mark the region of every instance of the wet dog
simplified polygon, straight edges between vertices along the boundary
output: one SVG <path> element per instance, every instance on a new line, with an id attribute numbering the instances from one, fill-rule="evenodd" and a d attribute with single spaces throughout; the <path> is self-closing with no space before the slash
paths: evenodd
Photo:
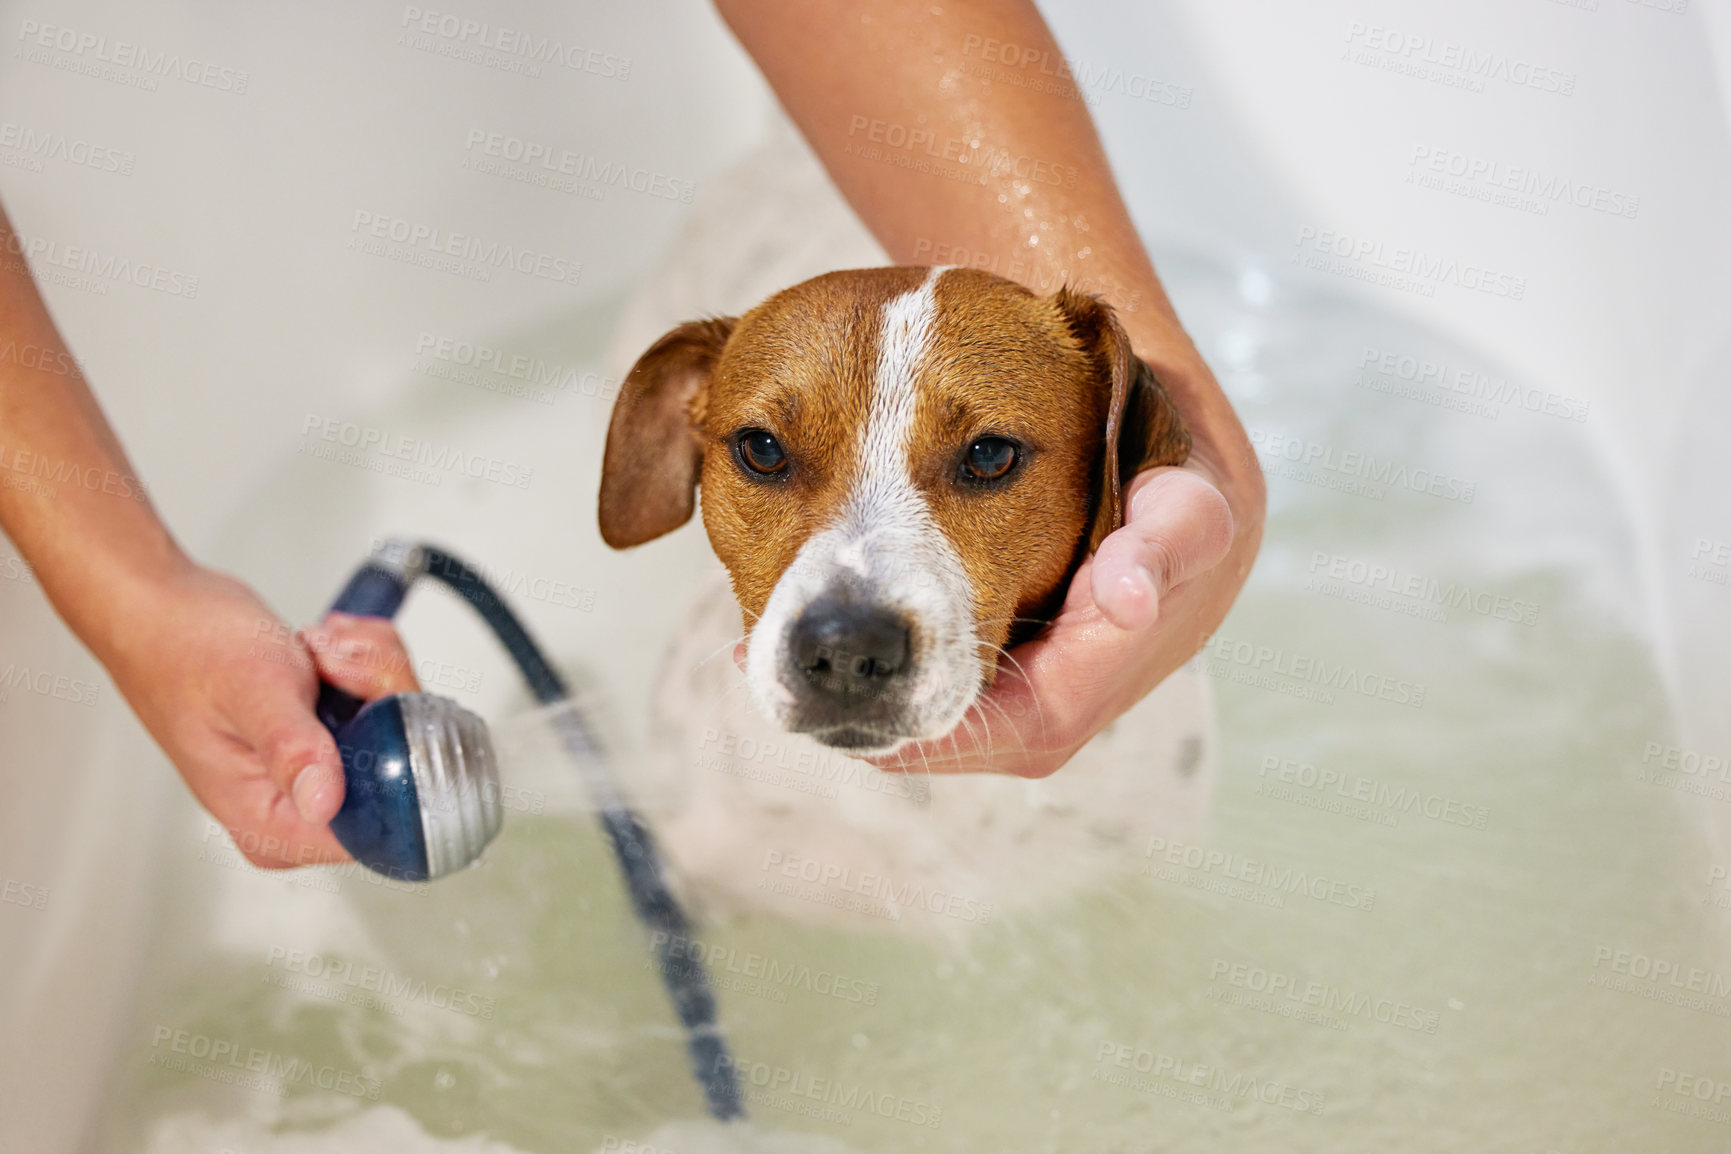
<path id="1" fill-rule="evenodd" d="M 780 728 L 856 754 L 879 753 L 949 733 L 998 673 L 1000 652 L 1035 631 L 1053 614 L 1083 557 L 1122 522 L 1122 487 L 1138 470 L 1186 460 L 1190 442 L 1176 410 L 1104 302 L 1066 289 L 1046 297 L 980 269 L 873 268 L 822 275 L 778 293 L 740 317 L 687 323 L 667 333 L 637 361 L 624 383 L 609 427 L 599 500 L 601 535 L 616 549 L 642 544 L 687 522 L 701 488 L 703 522 L 749 625 L 744 671 L 752 700 Z"/>
<path id="2" fill-rule="evenodd" d="M 641 545 L 686 523 L 697 508 L 726 578 L 716 577 L 676 629 L 657 687 L 650 759 L 668 778 L 655 818 L 686 895 L 715 915 L 760 910 L 859 928 L 954 933 L 1135 875 L 1153 838 L 1188 834 L 1206 810 L 1212 787 L 1212 709 L 1205 678 L 1181 670 L 1084 746 L 1060 772 L 1039 782 L 982 774 L 939 776 L 882 772 L 857 758 L 949 732 L 997 676 L 1016 676 L 1002 650 L 1037 631 L 1058 605 L 1081 561 L 1123 520 L 1122 486 L 1141 468 L 1184 461 L 1189 442 L 1177 414 L 1106 304 L 1069 290 L 1043 296 L 980 270 L 877 268 L 815 276 L 732 318 L 681 323 L 652 344 L 627 375 L 608 432 L 599 503 L 602 536 L 617 549 Z M 646 286 L 638 328 L 681 294 L 681 281 Z M 706 269 L 694 243 L 677 272 Z M 744 636 L 744 674 L 727 656 Z M 760 205 L 775 189 L 759 189 L 741 205 Z"/>

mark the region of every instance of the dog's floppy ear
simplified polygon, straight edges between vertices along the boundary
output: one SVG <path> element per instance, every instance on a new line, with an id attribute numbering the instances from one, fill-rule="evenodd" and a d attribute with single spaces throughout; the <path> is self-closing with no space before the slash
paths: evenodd
<path id="1" fill-rule="evenodd" d="M 1091 553 L 1107 535 L 1124 524 L 1123 488 L 1136 473 L 1156 465 L 1181 465 L 1190 455 L 1190 438 L 1178 411 L 1150 368 L 1132 352 L 1128 337 L 1108 304 L 1090 295 L 1061 288 L 1054 298 L 1074 333 L 1093 357 L 1102 389 L 1109 390 L 1100 471 L 1094 482 L 1094 510 L 1086 547 Z"/>
<path id="2" fill-rule="evenodd" d="M 640 357 L 626 378 L 613 409 L 606 442 L 599 498 L 599 521 L 602 538 L 615 549 L 639 545 L 683 525 L 693 514 L 702 453 L 696 427 L 705 403 L 711 375 L 735 324 L 735 317 L 684 323 L 663 336 Z"/>

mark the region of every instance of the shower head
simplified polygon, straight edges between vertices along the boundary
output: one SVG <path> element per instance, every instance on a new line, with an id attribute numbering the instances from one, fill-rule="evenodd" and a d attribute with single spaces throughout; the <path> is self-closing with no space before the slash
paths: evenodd
<path id="1" fill-rule="evenodd" d="M 367 703 L 323 682 L 314 710 L 339 743 L 348 793 L 330 828 L 353 857 L 375 871 L 405 880 L 428 881 L 457 870 L 474 860 L 500 829 L 500 790 L 495 756 L 484 723 L 452 701 L 423 693 L 402 693 Z M 658 968 L 685 1032 L 693 1069 L 711 1115 L 722 1121 L 744 1117 L 743 1093 L 718 1026 L 715 998 L 702 964 L 671 959 L 667 943 L 690 939 L 690 924 L 666 880 L 654 838 L 595 761 L 598 746 L 580 714 L 570 708 L 558 714 L 555 726 L 579 765 L 618 863 L 633 910 L 650 932 Z M 431 575 L 471 605 L 494 631 L 542 705 L 569 704 L 570 689 L 483 575 L 461 560 L 432 546 L 392 540 L 381 543 L 339 594 L 332 611 L 389 619 L 396 615 L 411 584 Z"/>
<path id="2" fill-rule="evenodd" d="M 500 830 L 500 781 L 494 751 L 483 721 L 453 701 L 424 693 L 402 693 L 367 704 L 335 732 L 347 782 L 343 806 L 329 825 L 339 841 L 356 860 L 376 871 L 400 880 L 429 881 L 459 870 L 473 861 Z"/>

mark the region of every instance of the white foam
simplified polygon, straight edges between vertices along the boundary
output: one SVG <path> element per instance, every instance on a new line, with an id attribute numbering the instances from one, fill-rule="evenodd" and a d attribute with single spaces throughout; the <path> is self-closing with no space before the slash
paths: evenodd
<path id="1" fill-rule="evenodd" d="M 164 1116 L 153 1129 L 144 1154 L 185 1154 L 189 1151 L 241 1154 L 431 1154 L 523 1154 L 518 1148 L 477 1133 L 459 1138 L 442 1138 L 427 1134 L 410 1115 L 395 1106 L 381 1105 L 366 1109 L 327 1129 L 274 1134 L 268 1123 L 255 1119 L 213 1119 L 200 1112 L 188 1112 Z M 850 1154 L 850 1147 L 832 1139 L 807 1133 L 766 1131 L 749 1123 L 723 1124 L 705 1120 L 685 1120 L 662 1125 L 647 1136 L 609 1135 L 593 1148 L 597 1154 Z"/>
<path id="2" fill-rule="evenodd" d="M 185 1154 L 189 1151 L 213 1152 L 231 1151 L 235 1154 L 374 1154 L 520 1154 L 518 1149 L 477 1134 L 454 1139 L 428 1135 L 409 1114 L 394 1106 L 382 1105 L 368 1108 L 328 1129 L 274 1134 L 266 1122 L 248 1118 L 213 1119 L 198 1111 L 162 1116 L 152 1130 L 145 1154 Z"/>

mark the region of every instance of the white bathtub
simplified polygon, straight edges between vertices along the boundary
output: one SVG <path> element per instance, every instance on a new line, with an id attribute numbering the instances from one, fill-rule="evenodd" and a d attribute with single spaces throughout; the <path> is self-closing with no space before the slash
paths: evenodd
<path id="1" fill-rule="evenodd" d="M 734 1046 L 778 1087 L 753 1105 L 758 1149 L 952 1150 L 1723 1149 L 1723 1108 L 1731 846 L 1728 714 L 1724 322 L 1728 246 L 1723 26 L 1658 3 L 1292 6 L 1240 3 L 1048 7 L 1173 297 L 1262 445 L 1272 484 L 1269 542 L 1246 594 L 1198 665 L 1219 699 L 1218 784 L 1207 828 L 1140 853 L 1072 902 L 931 940 L 748 916 L 705 926 L 718 947 L 848 974 L 876 991 L 871 1004 L 731 976 L 720 995 Z M 694 305 L 757 274 L 755 235 L 791 265 L 861 250 L 816 194 L 802 230 L 750 227 L 774 104 L 708 9 L 519 4 L 493 19 L 596 48 L 603 63 L 530 77 L 401 44 L 403 12 L 358 16 L 339 4 L 153 16 L 95 3 L 12 7 L 0 101 L 11 122 L 131 153 L 128 176 L 53 161 L 0 167 L 0 191 L 19 229 L 199 277 L 197 296 L 49 284 L 45 294 L 168 519 L 196 554 L 243 576 L 293 621 L 315 616 L 376 533 L 426 534 L 525 580 L 518 604 L 555 651 L 602 684 L 620 747 L 641 740 L 659 653 L 708 558 L 696 531 L 614 556 L 591 529 L 604 389 L 668 304 L 639 287 L 679 266 L 681 229 L 705 228 L 706 273 L 680 281 Z M 714 1149 L 605 858 L 554 765 L 522 757 L 524 800 L 485 867 L 416 896 L 327 873 L 268 877 L 238 866 L 92 662 L 24 578 L 0 581 L 7 663 L 95 684 L 94 707 L 12 688 L 0 708 L 0 1039 L 0 1150 Z M 578 286 L 504 274 L 483 285 L 350 250 L 357 213 L 395 216 L 584 262 Z M 472 130 L 533 138 L 654 171 L 697 203 L 612 190 L 599 202 L 463 169 Z M 490 642 L 450 603 L 423 592 L 404 618 L 410 642 L 471 707 L 500 720 L 523 700 Z M 530 471 L 528 486 L 386 475 L 312 456 L 326 420 L 423 439 Z M 88 75 L 91 54 L 29 47 L 47 23 L 219 63 L 230 90 L 162 77 L 153 91 Z M 438 377 L 440 339 L 484 343 L 573 370 L 551 405 Z M 1431 188 L 1459 154 L 1571 182 L 1586 202 L 1492 203 L 1485 181 Z M 408 981 L 403 995 L 361 1005 L 304 972 L 313 953 Z M 265 1054 L 263 1088 L 172 1067 L 217 1042 Z M 1459 51 L 1504 71 L 1484 82 L 1423 61 Z M 1370 283 L 1404 249 L 1420 252 L 1421 276 Z M 924 1126 L 858 1108 L 865 1092 L 895 1102 Z M 1364 476 L 1365 454 L 1405 472 Z M 1355 674 L 1319 688 L 1314 668 Z"/>

